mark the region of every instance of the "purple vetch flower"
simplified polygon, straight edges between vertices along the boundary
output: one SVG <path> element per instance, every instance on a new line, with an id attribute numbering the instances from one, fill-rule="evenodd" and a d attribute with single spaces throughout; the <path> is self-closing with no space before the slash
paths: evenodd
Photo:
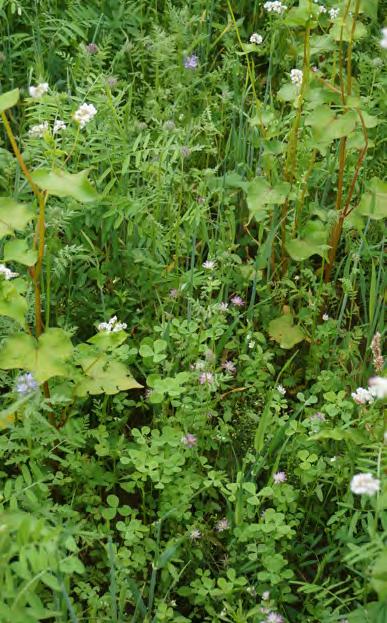
<path id="1" fill-rule="evenodd" d="M 183 62 L 185 69 L 191 70 L 195 70 L 198 66 L 198 62 L 199 60 L 197 55 L 193 54 L 185 57 Z"/>
<path id="2" fill-rule="evenodd" d="M 235 364 L 231 361 L 227 360 L 222 364 L 222 368 L 227 372 L 231 374 L 235 374 L 236 372 L 236 368 Z"/>
<path id="3" fill-rule="evenodd" d="M 39 387 L 39 385 L 32 375 L 33 374 L 29 372 L 24 374 L 19 375 L 16 380 L 15 388 L 18 393 L 22 395 L 26 395 L 37 390 Z"/>
<path id="4" fill-rule="evenodd" d="M 234 305 L 236 307 L 243 307 L 245 304 L 244 300 L 238 295 L 234 295 L 230 300 L 233 306 Z"/>
<path id="5" fill-rule="evenodd" d="M 227 518 L 222 518 L 222 519 L 218 521 L 215 525 L 215 528 L 217 532 L 222 532 L 230 528 Z"/>
<path id="6" fill-rule="evenodd" d="M 199 377 L 199 383 L 203 385 L 205 384 L 209 384 L 209 385 L 214 383 L 214 375 L 210 372 L 203 372 Z"/>
<path id="7" fill-rule="evenodd" d="M 86 52 L 90 55 L 94 55 L 98 53 L 99 49 L 97 45 L 93 42 L 92 42 L 85 46 Z"/>
<path id="8" fill-rule="evenodd" d="M 191 448 L 193 448 L 197 443 L 197 437 L 194 435 L 190 433 L 186 433 L 181 439 L 181 441 L 186 447 Z"/>
<path id="9" fill-rule="evenodd" d="M 273 479 L 275 484 L 279 484 L 283 483 L 287 481 L 287 476 L 285 472 L 283 471 L 279 471 L 273 475 Z"/>

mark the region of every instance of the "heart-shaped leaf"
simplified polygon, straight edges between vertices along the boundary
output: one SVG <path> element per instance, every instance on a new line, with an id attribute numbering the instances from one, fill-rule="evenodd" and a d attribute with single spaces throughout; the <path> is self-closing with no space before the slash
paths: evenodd
<path id="1" fill-rule="evenodd" d="M 26 239 L 15 239 L 7 242 L 4 247 L 4 257 L 5 261 L 14 261 L 22 264 L 28 266 L 32 266 L 36 263 L 38 254 L 36 250 L 30 248 Z"/>
<path id="2" fill-rule="evenodd" d="M 0 281 L 0 314 L 8 317 L 18 322 L 21 326 L 25 327 L 25 319 L 28 307 L 27 301 L 21 293 L 16 281 L 6 281 L 2 279 Z"/>
<path id="3" fill-rule="evenodd" d="M 329 249 L 329 245 L 326 244 L 328 231 L 325 225 L 319 221 L 309 221 L 302 234 L 302 238 L 299 238 L 288 241 L 285 246 L 286 250 L 290 257 L 296 261 L 303 261 L 316 254 L 326 259 L 327 250 Z"/>
<path id="4" fill-rule="evenodd" d="M 112 359 L 110 355 L 106 355 L 101 353 L 95 354 L 92 348 L 88 348 L 84 346 L 77 351 L 82 355 L 79 361 L 83 371 L 83 375 L 78 378 L 75 389 L 76 396 L 85 396 L 89 394 L 95 395 L 103 393 L 112 395 L 124 390 L 135 389 L 143 387 L 130 375 L 127 366 L 121 362 Z"/>
<path id="5" fill-rule="evenodd" d="M 289 314 L 284 314 L 284 315 L 271 321 L 269 324 L 268 329 L 269 334 L 282 348 L 289 349 L 298 343 L 302 341 L 305 337 L 301 327 L 293 324 L 293 317 Z"/>
<path id="6" fill-rule="evenodd" d="M 34 217 L 34 211 L 32 207 L 16 202 L 15 200 L 9 197 L 0 197 L 0 239 L 5 236 L 12 235 L 17 231 L 24 230 L 27 225 Z"/>
<path id="7" fill-rule="evenodd" d="M 284 203 L 289 193 L 290 185 L 286 182 L 280 182 L 272 186 L 269 183 L 264 177 L 258 177 L 249 183 L 246 199 L 250 213 L 258 221 L 262 220 L 266 215 L 270 205 L 280 205 Z"/>
<path id="8" fill-rule="evenodd" d="M 72 174 L 62 170 L 54 170 L 42 168 L 37 170 L 32 173 L 32 179 L 39 187 L 53 195 L 60 197 L 71 197 L 81 202 L 85 203 L 94 201 L 98 198 L 98 194 L 87 178 L 88 169 L 75 174 Z"/>

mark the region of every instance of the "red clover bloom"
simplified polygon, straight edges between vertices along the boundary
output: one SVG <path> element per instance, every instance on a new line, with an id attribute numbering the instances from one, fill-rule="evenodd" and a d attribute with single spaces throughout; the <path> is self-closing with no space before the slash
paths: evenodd
<path id="1" fill-rule="evenodd" d="M 181 439 L 181 441 L 186 447 L 191 448 L 192 448 L 197 445 L 197 437 L 194 435 L 190 433 L 186 433 Z"/>

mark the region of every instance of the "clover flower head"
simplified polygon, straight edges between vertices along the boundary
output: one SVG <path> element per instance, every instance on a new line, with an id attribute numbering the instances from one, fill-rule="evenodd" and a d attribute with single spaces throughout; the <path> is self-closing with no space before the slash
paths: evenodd
<path id="1" fill-rule="evenodd" d="M 330 8 L 328 12 L 331 20 L 333 21 L 334 20 L 339 16 L 340 10 L 339 8 Z"/>
<path id="2" fill-rule="evenodd" d="M 53 128 L 53 133 L 54 135 L 66 129 L 67 127 L 66 123 L 62 120 L 58 119 L 54 121 Z"/>
<path id="3" fill-rule="evenodd" d="M 31 127 L 28 132 L 28 135 L 32 138 L 42 138 L 49 128 L 49 125 L 47 121 L 43 122 L 43 123 L 31 126 Z"/>
<path id="4" fill-rule="evenodd" d="M 250 41 L 251 44 L 260 45 L 263 41 L 263 37 L 259 34 L 257 33 L 253 33 L 250 37 L 249 41 Z"/>
<path id="5" fill-rule="evenodd" d="M 118 316 L 114 316 L 107 322 L 103 322 L 98 325 L 98 331 L 101 332 L 112 333 L 116 333 L 127 328 L 127 324 L 118 322 L 117 317 Z"/>
<path id="6" fill-rule="evenodd" d="M 197 55 L 193 54 L 185 57 L 183 62 L 185 69 L 191 70 L 195 70 L 198 66 L 198 64 L 199 60 Z"/>
<path id="7" fill-rule="evenodd" d="M 245 304 L 244 300 L 238 295 L 234 295 L 230 300 L 233 306 L 238 307 L 243 307 Z"/>
<path id="8" fill-rule="evenodd" d="M 74 120 L 78 123 L 81 128 L 85 127 L 97 113 L 97 109 L 95 108 L 93 104 L 83 103 L 76 111 L 73 116 Z"/>
<path id="9" fill-rule="evenodd" d="M 99 49 L 97 45 L 93 42 L 92 42 L 85 46 L 86 52 L 90 55 L 94 55 L 98 53 Z"/>
<path id="10" fill-rule="evenodd" d="M 215 528 L 217 532 L 222 532 L 230 528 L 227 518 L 222 518 L 222 519 L 218 521 L 215 525 Z"/>
<path id="11" fill-rule="evenodd" d="M 235 374 L 237 369 L 236 368 L 235 364 L 232 361 L 228 360 L 222 364 L 222 368 L 227 372 L 230 374 Z"/>
<path id="12" fill-rule="evenodd" d="M 224 312 L 226 312 L 228 309 L 228 303 L 226 302 L 221 302 L 218 307 L 219 311 Z"/>
<path id="13" fill-rule="evenodd" d="M 185 145 L 180 148 L 180 153 L 183 158 L 188 158 L 191 154 L 191 149 L 187 146 Z"/>
<path id="14" fill-rule="evenodd" d="M 182 444 L 189 448 L 192 448 L 197 445 L 197 437 L 194 435 L 190 433 L 186 433 L 181 439 Z"/>
<path id="15" fill-rule="evenodd" d="M 287 481 L 287 476 L 285 472 L 283 471 L 278 471 L 280 472 L 276 472 L 273 476 L 273 480 L 275 484 L 281 484 Z"/>
<path id="16" fill-rule="evenodd" d="M 2 275 L 5 280 L 10 280 L 17 277 L 19 274 L 19 273 L 14 272 L 4 265 L 5 264 L 0 264 L 0 275 Z"/>
<path id="17" fill-rule="evenodd" d="M 374 402 L 374 397 L 372 393 L 369 389 L 365 389 L 365 388 L 360 387 L 356 389 L 356 391 L 351 393 L 351 396 L 356 403 L 360 405 L 364 405 L 368 403 L 370 404 Z"/>
<path id="18" fill-rule="evenodd" d="M 269 612 L 268 617 L 267 615 L 266 623 L 284 623 L 284 621 L 283 617 L 279 614 L 275 612 Z"/>
<path id="19" fill-rule="evenodd" d="M 210 372 L 204 372 L 200 375 L 199 379 L 199 383 L 203 385 L 207 384 L 210 385 L 214 383 L 214 375 Z"/>
<path id="20" fill-rule="evenodd" d="M 38 389 L 39 385 L 32 375 L 33 374 L 29 372 L 24 374 L 19 375 L 16 380 L 15 388 L 18 393 L 22 395 L 26 395 L 35 391 Z"/>
<path id="21" fill-rule="evenodd" d="M 291 70 L 290 75 L 291 82 L 297 86 L 300 87 L 302 83 L 303 77 L 303 71 L 295 68 Z"/>
<path id="22" fill-rule="evenodd" d="M 202 265 L 204 269 L 212 271 L 213 270 L 216 268 L 216 261 L 207 259 Z"/>
<path id="23" fill-rule="evenodd" d="M 370 378 L 368 383 L 369 385 L 369 390 L 373 396 L 379 399 L 383 399 L 387 397 L 387 378 L 378 376 Z"/>
<path id="24" fill-rule="evenodd" d="M 202 536 L 202 534 L 200 530 L 198 529 L 193 529 L 190 533 L 190 539 L 194 541 L 195 540 L 200 540 Z"/>
<path id="25" fill-rule="evenodd" d="M 30 86 L 28 90 L 29 92 L 30 97 L 37 99 L 41 98 L 44 94 L 48 92 L 49 87 L 48 83 L 41 83 L 36 86 Z"/>
<path id="26" fill-rule="evenodd" d="M 167 131 L 173 131 L 176 127 L 176 125 L 174 121 L 172 120 L 166 120 L 163 125 L 163 128 Z"/>
<path id="27" fill-rule="evenodd" d="M 361 473 L 354 475 L 351 481 L 350 486 L 351 491 L 357 495 L 365 495 L 372 496 L 379 491 L 380 487 L 380 480 L 373 477 L 371 473 Z"/>
<path id="28" fill-rule="evenodd" d="M 178 298 L 179 294 L 179 290 L 175 288 L 172 288 L 169 292 L 169 297 L 173 299 L 174 299 Z"/>
<path id="29" fill-rule="evenodd" d="M 326 313 L 325 312 L 322 316 L 322 320 L 325 322 L 329 320 L 329 315 Z"/>

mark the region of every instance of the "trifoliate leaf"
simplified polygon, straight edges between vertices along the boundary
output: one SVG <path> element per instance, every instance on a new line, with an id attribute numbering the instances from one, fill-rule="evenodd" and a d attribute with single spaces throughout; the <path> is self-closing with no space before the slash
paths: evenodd
<path id="1" fill-rule="evenodd" d="M 22 264 L 28 266 L 32 266 L 36 263 L 38 255 L 36 250 L 30 248 L 26 239 L 15 239 L 7 242 L 4 247 L 4 259 L 6 262 L 10 261 L 14 261 Z"/>
<path id="2" fill-rule="evenodd" d="M 87 177 L 88 169 L 75 174 L 72 174 L 62 170 L 54 170 L 42 168 L 37 170 L 32 173 L 32 179 L 39 187 L 53 195 L 60 197 L 72 197 L 77 200 L 84 203 L 95 201 L 98 197 L 98 193 L 91 184 Z"/>
<path id="3" fill-rule="evenodd" d="M 17 231 L 23 230 L 34 217 L 34 212 L 33 208 L 17 202 L 13 199 L 9 197 L 0 197 L 0 240 L 3 236 L 12 235 Z"/>
<path id="4" fill-rule="evenodd" d="M 270 322 L 268 328 L 269 335 L 284 349 L 289 349 L 298 343 L 302 341 L 305 337 L 301 327 L 293 324 L 293 318 L 289 313 L 275 319 Z"/>
<path id="5" fill-rule="evenodd" d="M 0 96 L 0 113 L 1 113 L 8 109 L 12 107 L 18 102 L 20 94 L 19 89 L 15 89 L 10 91 L 9 91 L 1 95 Z"/>
<path id="6" fill-rule="evenodd" d="M 55 376 L 66 376 L 69 372 L 67 362 L 73 351 L 73 347 L 68 333 L 59 328 L 50 328 L 37 339 L 29 335 L 22 333 L 11 336 L 6 340 L 0 354 L 0 369 L 23 369 L 27 371 L 32 372 L 36 380 L 41 383 Z"/>

